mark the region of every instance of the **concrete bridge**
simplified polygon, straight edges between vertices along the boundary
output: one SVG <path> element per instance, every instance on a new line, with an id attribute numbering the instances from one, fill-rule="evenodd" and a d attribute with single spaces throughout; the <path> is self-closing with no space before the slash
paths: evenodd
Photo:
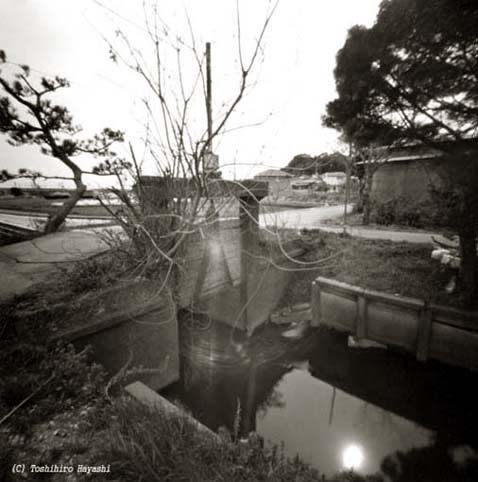
<path id="1" fill-rule="evenodd" d="M 222 180 L 214 180 L 206 186 L 208 199 L 216 202 L 216 206 L 230 205 L 226 216 L 221 208 L 205 222 L 200 219 L 184 243 L 184 254 L 179 272 L 178 306 L 199 313 L 206 313 L 211 318 L 251 334 L 255 328 L 267 320 L 270 313 L 279 302 L 281 294 L 287 283 L 288 273 L 276 265 L 285 262 L 285 257 L 273 259 L 260 247 L 259 224 L 259 203 L 268 193 L 267 183 L 255 181 L 244 181 L 240 183 Z M 196 188 L 190 180 L 167 180 L 163 178 L 147 177 L 141 179 L 142 198 L 145 211 L 153 214 L 160 212 L 172 198 L 187 199 L 196 195 Z M 156 232 L 153 225 L 150 232 Z"/>

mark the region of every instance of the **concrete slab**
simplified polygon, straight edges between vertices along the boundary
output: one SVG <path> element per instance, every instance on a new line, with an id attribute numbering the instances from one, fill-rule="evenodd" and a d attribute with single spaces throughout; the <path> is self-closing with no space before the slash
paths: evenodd
<path id="1" fill-rule="evenodd" d="M 78 230 L 56 233 L 36 238 L 31 240 L 0 247 L 0 300 L 4 300 L 24 292 L 34 284 L 43 281 L 53 274 L 58 268 L 110 249 L 104 237 L 105 227 L 87 230 Z M 108 228 L 114 232 L 120 231 L 119 227 Z"/>
<path id="2" fill-rule="evenodd" d="M 214 432 L 183 410 L 179 408 L 141 382 L 135 382 L 125 387 L 126 392 L 130 394 L 134 398 L 150 408 L 158 410 L 167 416 L 172 416 L 181 417 L 187 420 L 202 434 L 214 441 L 219 442 L 220 438 L 219 435 Z"/>

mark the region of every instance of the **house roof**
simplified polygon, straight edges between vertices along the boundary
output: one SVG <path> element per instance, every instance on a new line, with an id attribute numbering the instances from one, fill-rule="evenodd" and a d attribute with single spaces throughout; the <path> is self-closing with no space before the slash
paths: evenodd
<path id="1" fill-rule="evenodd" d="M 383 151 L 383 162 L 393 162 L 416 161 L 442 158 L 445 154 L 445 152 L 436 147 L 431 147 L 422 143 L 414 143 L 398 146 L 387 147 L 385 146 L 379 147 L 377 150 L 382 153 Z M 478 149 L 478 139 L 475 138 L 464 139 L 463 144 L 467 149 L 476 150 Z M 449 146 L 453 145 L 453 141 L 443 141 L 438 145 Z M 364 164 L 361 162 L 357 164 Z"/>
<path id="2" fill-rule="evenodd" d="M 347 175 L 343 172 L 339 171 L 335 172 L 327 172 L 322 174 L 322 176 L 329 177 L 344 177 Z"/>
<path id="3" fill-rule="evenodd" d="M 292 175 L 284 171 L 277 169 L 268 169 L 268 170 L 258 173 L 255 177 L 254 175 L 255 178 L 264 177 L 276 177 L 289 178 L 293 177 Z"/>
<path id="4" fill-rule="evenodd" d="M 320 184 L 320 181 L 318 181 L 313 179 L 309 179 L 307 180 L 300 180 L 292 182 L 292 185 L 295 186 L 308 186 L 314 184 Z"/>
<path id="5" fill-rule="evenodd" d="M 408 161 L 417 160 L 434 159 L 438 158 L 442 154 L 434 153 L 429 153 L 431 154 L 415 155 L 405 155 L 399 156 L 401 155 L 395 155 L 397 156 L 391 155 L 387 160 L 386 158 L 386 162 L 395 162 Z"/>

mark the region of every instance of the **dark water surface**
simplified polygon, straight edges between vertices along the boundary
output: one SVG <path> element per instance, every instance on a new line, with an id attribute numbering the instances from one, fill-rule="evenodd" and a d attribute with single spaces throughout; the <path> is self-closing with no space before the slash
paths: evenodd
<path id="1" fill-rule="evenodd" d="M 184 405 L 202 422 L 214 430 L 225 425 L 232 433 L 238 425 L 242 435 L 254 429 L 269 443 L 284 444 L 285 455 L 298 455 L 327 475 L 351 468 L 363 474 L 385 473 L 388 480 L 405 481 L 478 480 L 478 473 L 475 455 L 478 444 L 478 404 L 477 375 L 435 363 L 419 364 L 411 357 L 385 350 L 348 348 L 346 336 L 326 330 L 310 330 L 301 341 L 292 342 L 281 339 L 278 327 L 268 326 L 250 340 L 246 340 L 219 325 L 183 323 L 180 332 L 181 358 L 181 380 L 166 391 L 163 395 Z"/>

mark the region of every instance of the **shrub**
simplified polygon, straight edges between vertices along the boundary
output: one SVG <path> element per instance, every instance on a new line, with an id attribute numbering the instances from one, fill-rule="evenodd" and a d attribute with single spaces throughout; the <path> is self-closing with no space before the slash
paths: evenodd
<path id="1" fill-rule="evenodd" d="M 376 201 L 372 202 L 371 217 L 372 222 L 383 225 L 391 225 L 393 224 L 410 227 L 421 228 L 425 226 L 434 224 L 432 220 L 436 217 L 436 213 L 431 203 L 426 201 L 416 202 L 412 202 L 408 199 L 404 197 L 398 197 L 380 203 Z"/>
<path id="2" fill-rule="evenodd" d="M 12 196 L 19 197 L 23 196 L 24 193 L 23 192 L 20 188 L 16 187 L 12 187 L 11 189 L 10 187 L 10 193 Z"/>
<path id="3" fill-rule="evenodd" d="M 123 277 L 129 270 L 133 262 L 132 258 L 122 253 L 109 252 L 109 253 L 96 257 L 77 262 L 72 269 L 65 270 L 59 281 L 69 296 L 80 293 L 110 286 Z"/>
<path id="4" fill-rule="evenodd" d="M 394 224 L 396 220 L 396 198 L 388 201 L 381 203 L 374 202 L 372 206 L 372 211 L 371 220 L 377 224 L 386 225 Z"/>

